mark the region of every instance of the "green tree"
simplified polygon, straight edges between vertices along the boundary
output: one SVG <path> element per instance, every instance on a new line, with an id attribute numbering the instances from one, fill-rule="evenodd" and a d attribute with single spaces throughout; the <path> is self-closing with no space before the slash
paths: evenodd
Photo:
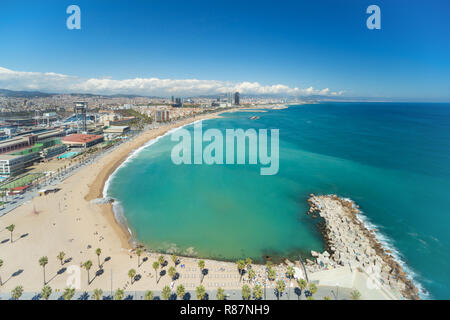
<path id="1" fill-rule="evenodd" d="M 175 266 L 177 265 L 178 257 L 174 254 L 172 254 L 171 258 Z"/>
<path id="2" fill-rule="evenodd" d="M 65 253 L 61 251 L 57 256 L 57 259 L 60 260 L 61 265 L 63 265 L 64 257 L 65 257 Z"/>
<path id="3" fill-rule="evenodd" d="M 288 297 L 290 301 L 290 287 L 292 279 L 294 278 L 295 272 L 294 268 L 292 266 L 288 266 L 286 274 L 289 279 L 289 280 Z"/>
<path id="4" fill-rule="evenodd" d="M 317 291 L 317 287 L 314 283 L 310 283 L 309 286 L 309 290 L 312 295 L 314 295 Z"/>
<path id="5" fill-rule="evenodd" d="M 255 285 L 255 287 L 253 289 L 253 295 L 255 300 L 259 300 L 262 299 L 263 293 L 262 287 L 259 285 Z"/>
<path id="6" fill-rule="evenodd" d="M 199 285 L 201 286 L 196 287 L 196 295 L 198 300 L 203 300 L 206 296 L 206 291 L 204 287 L 202 286 L 204 285 Z"/>
<path id="7" fill-rule="evenodd" d="M 251 291 L 250 287 L 246 284 L 245 283 L 242 287 L 242 296 L 244 300 L 249 300 L 249 299 L 251 295 Z"/>
<path id="8" fill-rule="evenodd" d="M 16 286 L 11 292 L 11 297 L 15 300 L 17 300 L 22 296 L 23 292 L 24 291 L 22 286 Z"/>
<path id="9" fill-rule="evenodd" d="M 253 280 L 256 276 L 256 272 L 252 269 L 248 270 L 248 277 L 249 281 Z"/>
<path id="10" fill-rule="evenodd" d="M 279 301 L 280 296 L 281 296 L 285 289 L 285 284 L 283 280 L 279 280 L 279 282 L 278 280 L 276 286 L 277 294 L 277 298 Z"/>
<path id="11" fill-rule="evenodd" d="M 251 258 L 246 258 L 245 260 L 246 268 L 249 269 L 250 269 L 253 262 Z"/>
<path id="12" fill-rule="evenodd" d="M 48 262 L 48 258 L 45 256 L 44 256 L 39 259 L 39 265 L 43 267 L 44 283 L 44 287 L 46 284 L 46 279 L 45 270 L 45 266 L 46 266 Z"/>
<path id="13" fill-rule="evenodd" d="M 240 275 L 240 281 L 241 281 L 245 267 L 246 265 L 244 260 L 239 260 L 236 262 L 237 264 L 238 271 Z"/>
<path id="14" fill-rule="evenodd" d="M 176 290 L 176 294 L 178 298 L 182 299 L 184 297 L 185 293 L 185 289 L 183 285 L 181 284 L 177 286 Z"/>
<path id="15" fill-rule="evenodd" d="M 353 290 L 352 292 L 351 290 L 350 296 L 351 294 L 351 299 L 354 300 L 359 300 L 361 297 L 361 295 L 359 291 L 357 290 Z"/>
<path id="16" fill-rule="evenodd" d="M 91 281 L 90 280 L 90 270 L 92 266 L 92 262 L 93 261 L 90 260 L 86 261 L 83 265 L 83 267 L 87 270 L 88 278 L 88 285 L 89 285 Z"/>
<path id="17" fill-rule="evenodd" d="M 306 289 L 308 284 L 307 285 L 307 281 L 304 279 L 298 279 L 297 282 L 298 286 L 302 291 Z"/>
<path id="18" fill-rule="evenodd" d="M 198 266 L 200 270 L 201 274 L 201 283 L 202 283 L 204 276 L 205 261 L 203 260 L 199 260 L 198 262 Z"/>
<path id="19" fill-rule="evenodd" d="M 267 271 L 268 275 L 269 282 L 270 280 L 271 282 L 275 280 L 276 276 L 276 273 L 274 269 L 270 267 Z"/>
<path id="20" fill-rule="evenodd" d="M 142 254 L 142 250 L 141 248 L 137 248 L 136 250 L 136 254 L 138 258 L 138 269 L 140 266 L 140 258 Z"/>
<path id="21" fill-rule="evenodd" d="M 66 288 L 62 296 L 64 300 L 71 300 L 75 294 L 75 288 Z"/>
<path id="22" fill-rule="evenodd" d="M 159 263 L 156 261 L 155 261 L 152 266 L 155 271 L 155 281 L 158 282 L 157 278 L 158 278 L 157 274 L 157 270 L 159 267 Z"/>
<path id="23" fill-rule="evenodd" d="M 136 275 L 136 271 L 134 269 L 130 269 L 128 272 L 128 276 L 131 280 L 131 284 L 135 283 L 134 282 L 134 278 Z"/>
<path id="24" fill-rule="evenodd" d="M 98 258 L 98 267 L 101 268 L 100 257 L 100 256 L 102 252 L 101 248 L 97 248 L 95 252 Z"/>
<path id="25" fill-rule="evenodd" d="M 93 298 L 96 300 L 101 300 L 103 293 L 104 292 L 100 289 L 95 289 L 93 293 Z"/>
<path id="26" fill-rule="evenodd" d="M 171 294 L 171 290 L 169 286 L 165 286 L 162 291 L 162 297 L 164 300 L 168 300 L 170 297 L 172 293 Z"/>
<path id="27" fill-rule="evenodd" d="M 169 266 L 168 273 L 172 280 L 174 280 L 174 278 L 177 272 L 176 271 L 175 267 L 171 266 L 170 268 Z"/>
<path id="28" fill-rule="evenodd" d="M 147 290 L 144 296 L 144 300 L 152 300 L 154 299 L 154 295 L 152 291 L 148 290 L 148 292 Z"/>
<path id="29" fill-rule="evenodd" d="M 114 295 L 114 300 L 123 300 L 124 296 L 124 291 L 121 289 L 117 289 Z"/>
<path id="30" fill-rule="evenodd" d="M 164 256 L 160 255 L 158 258 L 158 261 L 161 266 L 162 267 L 165 261 L 165 260 Z"/>
<path id="31" fill-rule="evenodd" d="M 41 289 L 40 297 L 44 299 L 44 300 L 48 300 L 48 299 L 50 296 L 52 292 L 52 290 L 50 286 L 44 286 L 42 290 Z"/>
<path id="32" fill-rule="evenodd" d="M 217 300 L 225 300 L 225 293 L 224 289 L 220 288 L 218 288 L 216 296 Z"/>
<path id="33" fill-rule="evenodd" d="M 15 225 L 13 224 L 10 225 L 5 228 L 10 232 L 10 241 L 12 244 L 13 240 L 13 232 L 15 228 Z"/>

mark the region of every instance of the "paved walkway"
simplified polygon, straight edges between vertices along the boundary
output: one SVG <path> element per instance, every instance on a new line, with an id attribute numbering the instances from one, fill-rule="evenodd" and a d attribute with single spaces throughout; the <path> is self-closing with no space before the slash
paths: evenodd
<path id="1" fill-rule="evenodd" d="M 313 296 L 315 300 L 321 300 L 328 295 L 333 300 L 346 300 L 350 299 L 350 294 L 351 290 L 346 288 L 326 287 L 319 286 L 317 293 Z M 290 292 L 286 291 L 280 296 L 279 300 L 306 300 L 305 292 L 300 292 L 298 288 L 290 288 Z M 126 291 L 124 297 L 125 300 L 144 300 L 145 291 Z M 242 300 L 241 290 L 226 290 L 227 300 Z M 72 300 L 92 300 L 92 292 L 77 292 Z M 20 300 L 39 300 L 40 298 L 39 293 L 28 292 L 23 294 Z M 266 300 L 278 300 L 274 288 L 266 288 Z M 195 290 L 187 290 L 183 300 L 197 300 Z M 62 292 L 53 292 L 49 300 L 62 300 Z M 115 292 L 105 291 L 103 296 L 103 300 L 112 300 Z M 207 290 L 207 295 L 206 299 L 215 300 L 217 291 Z M 11 296 L 10 293 L 0 293 L 0 300 L 10 300 Z M 153 291 L 154 295 L 154 300 L 161 300 L 161 291 Z M 177 299 L 173 289 L 173 293 L 170 299 L 173 300 Z"/>

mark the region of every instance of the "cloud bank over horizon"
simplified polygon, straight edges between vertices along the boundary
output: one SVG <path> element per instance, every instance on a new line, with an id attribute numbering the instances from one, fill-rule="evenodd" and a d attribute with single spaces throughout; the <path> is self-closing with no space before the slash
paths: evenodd
<path id="1" fill-rule="evenodd" d="M 32 72 L 16 71 L 0 67 L 0 88 L 4 89 L 13 90 L 39 91 L 57 93 L 79 93 L 102 94 L 108 95 L 115 94 L 130 94 L 150 96 L 171 96 L 169 95 L 188 96 L 221 94 L 238 91 L 242 94 L 255 94 L 302 96 L 316 95 L 327 96 L 339 96 L 343 94 L 343 91 L 333 92 L 329 88 L 317 89 L 312 87 L 304 88 L 290 87 L 284 84 L 264 85 L 257 82 L 237 82 L 213 80 L 181 79 L 139 78 L 119 80 L 115 80 L 110 78 L 83 78 L 51 72 Z"/>

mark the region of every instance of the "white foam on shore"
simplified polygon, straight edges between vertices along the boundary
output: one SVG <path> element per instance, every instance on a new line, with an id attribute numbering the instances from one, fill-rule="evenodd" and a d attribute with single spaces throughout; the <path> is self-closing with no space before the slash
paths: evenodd
<path id="1" fill-rule="evenodd" d="M 130 153 L 130 154 L 114 171 L 108 178 L 104 186 L 102 196 L 103 194 L 103 198 L 108 198 L 108 195 L 107 195 L 109 187 L 111 182 L 114 178 L 119 169 L 120 169 L 125 166 L 141 152 L 148 147 L 152 145 L 164 137 L 178 130 L 187 126 L 200 122 L 205 120 L 196 120 L 194 121 L 176 128 L 171 129 L 165 133 L 157 137 L 150 140 L 140 147 Z"/>
<path id="2" fill-rule="evenodd" d="M 370 231 L 372 231 L 376 238 L 382 245 L 385 250 L 389 250 L 394 259 L 395 259 L 406 273 L 408 279 L 412 281 L 417 288 L 419 292 L 419 297 L 422 299 L 431 299 L 430 293 L 426 290 L 422 284 L 418 282 L 417 278 L 417 274 L 408 266 L 399 250 L 396 249 L 391 239 L 378 230 L 381 228 L 372 223 L 368 217 L 358 208 L 358 214 L 356 214 L 357 219 Z M 344 198 L 342 199 L 350 201 L 353 203 L 355 202 L 348 198 Z"/>
<path id="3" fill-rule="evenodd" d="M 150 140 L 140 147 L 130 153 L 130 154 L 114 171 L 108 178 L 105 183 L 102 194 L 104 200 L 109 202 L 113 199 L 112 206 L 114 217 L 118 223 L 127 229 L 130 235 L 131 240 L 134 245 L 136 241 L 128 224 L 125 216 L 123 207 L 118 200 L 108 196 L 108 190 L 111 183 L 119 169 L 125 166 L 141 152 L 148 147 L 152 145 L 158 141 L 162 138 L 178 130 L 187 126 L 191 125 L 204 120 L 196 120 L 189 123 L 169 130 L 165 133 L 157 137 Z"/>

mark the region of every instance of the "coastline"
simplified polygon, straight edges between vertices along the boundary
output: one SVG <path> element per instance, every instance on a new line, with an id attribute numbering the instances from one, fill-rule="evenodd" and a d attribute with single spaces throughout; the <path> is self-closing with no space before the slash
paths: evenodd
<path id="1" fill-rule="evenodd" d="M 312 270 L 319 269 L 330 269 L 348 266 L 369 275 L 370 285 L 381 288 L 385 287 L 395 292 L 400 292 L 405 299 L 420 300 L 419 291 L 390 250 L 385 247 L 378 239 L 374 230 L 370 230 L 359 216 L 361 212 L 356 204 L 352 200 L 341 198 L 335 195 L 315 195 L 311 194 L 308 200 L 310 207 L 308 213 L 317 218 L 317 213 L 323 219 L 317 224 L 325 242 L 325 253 L 311 252 L 316 261 L 309 261 L 308 265 Z"/>
<path id="2" fill-rule="evenodd" d="M 162 125 L 158 128 L 146 131 L 132 139 L 123 143 L 109 153 L 103 155 L 74 174 L 61 183 L 61 191 L 41 197 L 36 197 L 0 220 L 1 225 L 17 224 L 13 244 L 2 244 L 2 254 L 5 264 L 2 273 L 20 274 L 0 288 L 0 292 L 11 290 L 16 285 L 23 285 L 26 292 L 39 291 L 42 287 L 42 278 L 35 275 L 42 275 L 42 269 L 37 262 L 41 256 L 50 257 L 46 272 L 52 276 L 50 286 L 63 290 L 67 285 L 66 278 L 70 275 L 63 273 L 66 266 L 80 266 L 89 259 L 96 263 L 98 257 L 95 253 L 96 247 L 101 248 L 104 261 L 99 269 L 104 271 L 106 275 L 95 276 L 90 283 L 86 283 L 87 270 L 81 270 L 81 286 L 78 290 L 91 291 L 96 288 L 101 288 L 107 292 L 110 288 L 128 290 L 160 290 L 166 285 L 171 285 L 171 279 L 167 277 L 159 277 L 152 269 L 152 262 L 163 256 L 167 261 L 171 261 L 169 253 L 162 253 L 151 250 L 143 250 L 141 261 L 146 260 L 136 268 L 137 259 L 135 249 L 142 245 L 132 243 L 132 237 L 126 225 L 117 221 L 112 202 L 105 201 L 104 192 L 108 182 L 117 170 L 131 157 L 135 156 L 139 151 L 169 132 L 197 121 L 216 118 L 225 112 L 236 112 L 235 108 L 193 117 L 174 123 Z M 210 272 L 203 283 L 208 290 L 214 290 L 219 285 L 228 290 L 241 288 L 243 283 L 239 279 L 235 263 L 211 258 L 203 258 Z M 186 269 L 177 268 L 181 278 L 175 284 L 182 283 L 187 288 L 194 288 L 200 283 L 198 265 L 199 257 L 186 257 L 182 256 L 178 258 Z M 286 261 L 274 267 L 279 277 L 285 280 L 287 265 L 301 268 L 299 262 Z M 265 265 L 253 263 L 253 267 L 258 275 L 253 283 L 262 283 L 265 273 Z M 135 268 L 143 280 L 130 283 L 126 272 L 131 268 Z M 58 252 L 63 250 L 70 261 L 61 265 L 55 258 Z M 3 229 L 0 232 L 1 240 L 10 235 Z M 26 253 L 21 255 L 16 252 Z"/>

